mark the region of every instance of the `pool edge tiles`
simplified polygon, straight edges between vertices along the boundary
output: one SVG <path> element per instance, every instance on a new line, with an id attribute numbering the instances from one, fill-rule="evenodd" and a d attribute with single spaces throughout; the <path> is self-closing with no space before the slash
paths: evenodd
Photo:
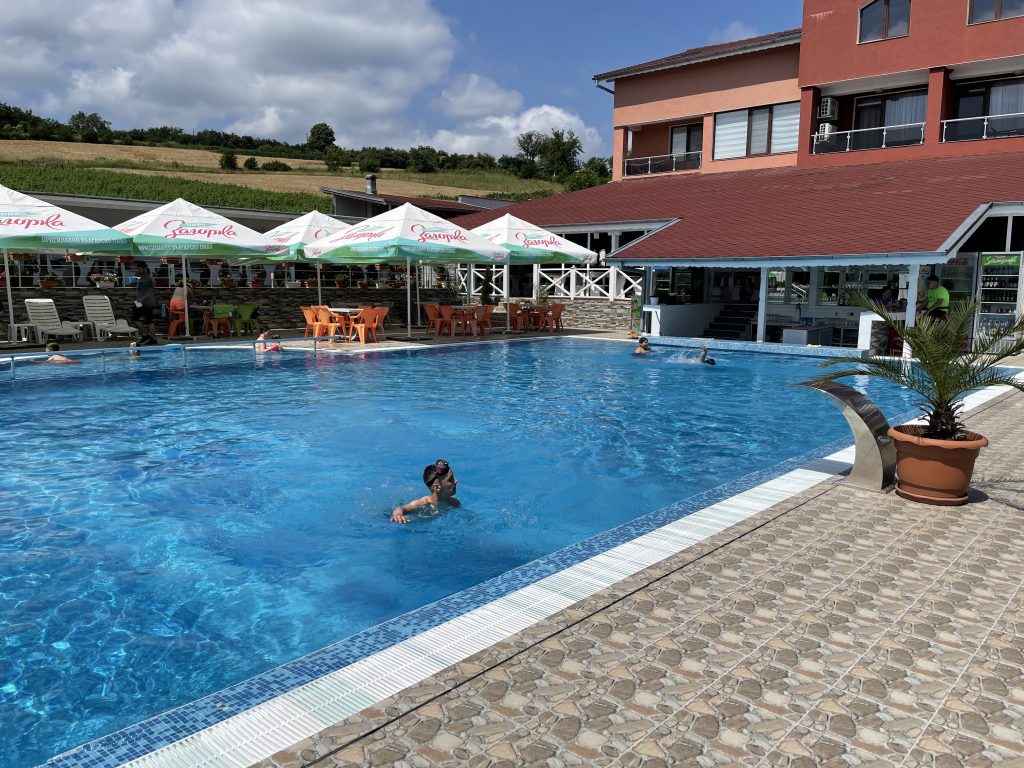
<path id="1" fill-rule="evenodd" d="M 50 758 L 46 765 L 70 768 L 124 765 L 151 768 L 209 765 L 244 766 L 262 760 L 580 601 L 838 474 L 851 466 L 854 450 L 848 437 L 656 511 L 373 628 L 219 692 Z M 975 393 L 964 404 L 971 410 L 1011 389 L 1003 386 Z M 459 605 L 467 594 L 476 598 L 477 605 Z M 448 609 L 448 617 L 438 618 L 437 609 Z M 424 626 L 418 631 L 410 617 Z"/>

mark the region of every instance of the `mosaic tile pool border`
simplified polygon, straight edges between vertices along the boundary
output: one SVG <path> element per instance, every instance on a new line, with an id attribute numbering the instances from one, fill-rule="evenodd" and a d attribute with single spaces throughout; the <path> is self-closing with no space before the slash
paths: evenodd
<path id="1" fill-rule="evenodd" d="M 587 560 L 722 503 L 825 457 L 836 460 L 849 450 L 850 439 L 845 438 L 666 507 L 510 571 L 495 578 L 381 624 L 246 681 L 78 747 L 49 760 L 45 765 L 63 768 L 102 768 L 137 761 L 138 765 L 192 765 L 175 759 L 166 763 L 148 759 L 188 739 L 195 746 L 192 736 L 232 718 L 250 717 L 256 708 L 423 634 L 455 618 L 480 609 Z M 357 711 L 390 694 L 382 688 L 376 698 L 356 699 Z M 971 408 L 1001 393 L 1000 391 L 972 396 Z M 311 734 L 290 732 L 281 748 Z M 405 684 L 410 684 L 427 675 L 417 673 Z M 273 727 L 261 722 L 257 733 Z M 552 604 L 551 614 L 565 605 Z M 459 660 L 443 659 L 443 667 Z M 821 473 L 815 483 L 829 476 Z M 529 623 L 544 617 L 537 614 Z M 430 655 L 431 649 L 420 649 Z M 848 447 L 836 454 L 839 447 Z"/>
<path id="2" fill-rule="evenodd" d="M 693 337 L 648 336 L 649 340 L 653 346 L 696 348 L 707 345 L 711 349 L 724 351 L 753 352 L 767 354 L 790 355 L 809 357 L 823 357 L 868 356 L 870 351 L 856 348 L 786 344 L 770 342 L 739 341 Z"/>

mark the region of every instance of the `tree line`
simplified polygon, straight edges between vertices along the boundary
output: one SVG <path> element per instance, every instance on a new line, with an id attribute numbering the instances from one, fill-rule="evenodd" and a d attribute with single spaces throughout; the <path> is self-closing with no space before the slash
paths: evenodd
<path id="1" fill-rule="evenodd" d="M 518 153 L 498 156 L 483 152 L 474 154 L 451 153 L 428 146 L 405 149 L 386 147 L 341 148 L 337 146 L 335 132 L 329 124 L 321 122 L 312 126 L 303 144 L 297 144 L 209 129 L 189 133 L 180 128 L 170 126 L 114 131 L 109 122 L 97 113 L 76 112 L 64 123 L 52 118 L 43 118 L 27 110 L 0 102 L 0 139 L 24 139 L 129 145 L 137 144 L 209 149 L 233 156 L 221 165 L 228 169 L 237 168 L 237 160 L 232 161 L 237 154 L 258 154 L 263 156 L 323 160 L 330 171 L 341 171 L 356 166 L 363 173 L 373 173 L 388 168 L 427 174 L 442 171 L 503 171 L 524 179 L 544 179 L 564 184 L 569 191 L 603 183 L 611 178 L 607 158 L 593 157 L 582 163 L 582 140 L 571 130 L 554 129 L 548 135 L 532 130 L 516 138 Z M 286 164 L 270 168 L 265 162 L 264 170 L 287 170 Z M 255 169 L 254 164 L 247 161 L 247 168 Z"/>

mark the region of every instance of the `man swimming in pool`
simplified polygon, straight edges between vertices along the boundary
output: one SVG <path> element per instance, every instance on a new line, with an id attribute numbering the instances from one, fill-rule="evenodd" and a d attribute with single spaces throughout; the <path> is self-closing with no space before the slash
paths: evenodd
<path id="1" fill-rule="evenodd" d="M 702 346 L 698 358 L 698 362 L 703 364 L 712 365 L 716 365 L 715 359 L 707 356 L 709 351 L 707 346 Z"/>
<path id="2" fill-rule="evenodd" d="M 633 354 L 638 355 L 650 354 L 653 352 L 650 348 L 648 339 L 645 337 L 641 337 L 638 341 L 638 347 L 634 349 Z"/>
<path id="3" fill-rule="evenodd" d="M 460 507 L 460 502 L 455 496 L 457 488 L 457 478 L 446 460 L 439 459 L 432 464 L 425 467 L 423 471 L 423 482 L 430 490 L 430 494 L 396 507 L 392 512 L 391 521 L 402 524 L 410 522 L 406 514 L 427 509 L 436 509 L 442 505 L 454 507 Z"/>

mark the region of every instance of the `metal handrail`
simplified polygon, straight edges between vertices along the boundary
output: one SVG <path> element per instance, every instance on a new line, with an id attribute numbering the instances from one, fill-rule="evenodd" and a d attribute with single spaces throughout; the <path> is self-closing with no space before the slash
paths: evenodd
<path id="1" fill-rule="evenodd" d="M 814 133 L 814 154 L 820 154 L 837 151 L 854 151 L 890 148 L 887 142 L 888 132 L 901 129 L 916 128 L 920 129 L 920 137 L 916 144 L 924 144 L 926 122 L 894 125 L 860 129 L 831 133 L 824 137 L 819 133 Z M 860 147 L 852 147 L 853 134 L 863 134 L 881 131 L 882 139 L 880 146 Z M 826 144 L 832 144 L 841 136 L 846 136 L 846 148 L 825 150 L 819 151 L 819 147 Z M 907 146 L 914 142 L 901 141 L 900 143 L 891 146 Z"/>
<path id="2" fill-rule="evenodd" d="M 953 141 L 974 140 L 973 138 L 953 139 L 947 139 L 947 130 L 950 124 L 955 124 L 982 121 L 982 135 L 976 138 L 983 140 L 990 138 L 1002 138 L 1001 136 L 997 137 L 988 137 L 989 120 L 1008 118 L 1019 118 L 1022 122 L 1022 129 L 1020 135 L 1024 135 L 1024 112 L 1018 113 L 1010 113 L 963 118 L 946 119 L 942 121 L 942 142 Z"/>
<path id="3" fill-rule="evenodd" d="M 692 151 L 688 152 L 638 158 L 628 158 L 624 160 L 624 176 L 671 172 L 681 170 L 695 170 L 701 168 L 702 151 Z M 684 166 L 693 160 L 697 161 L 688 168 Z M 666 161 L 670 161 L 671 168 L 661 167 L 667 165 Z"/>

